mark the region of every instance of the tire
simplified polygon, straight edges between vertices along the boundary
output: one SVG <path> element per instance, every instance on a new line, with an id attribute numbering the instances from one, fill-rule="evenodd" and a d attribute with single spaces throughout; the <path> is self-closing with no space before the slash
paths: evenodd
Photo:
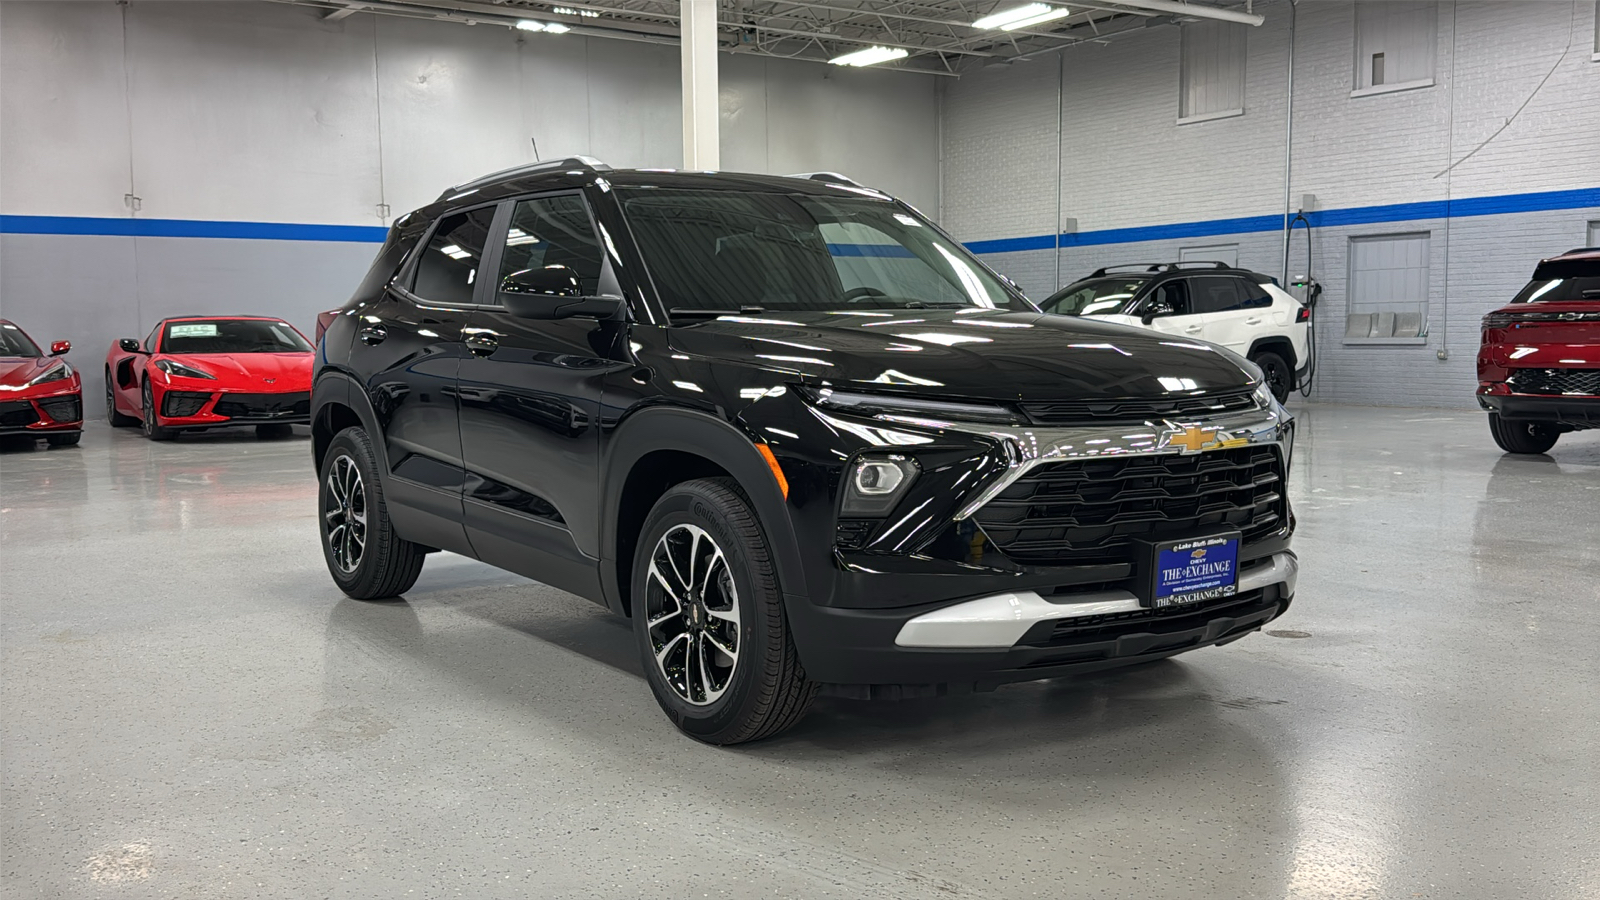
<path id="1" fill-rule="evenodd" d="M 56 447 L 74 446 L 79 444 L 81 439 L 81 432 L 73 432 L 69 433 L 46 435 L 46 441 L 49 446 Z"/>
<path id="2" fill-rule="evenodd" d="M 817 685 L 807 679 L 787 626 L 782 597 L 767 541 L 752 508 L 732 479 L 703 479 L 676 485 L 659 499 L 645 521 L 636 550 L 632 578 L 632 618 L 647 679 L 662 711 L 688 736 L 713 745 L 732 745 L 771 737 L 797 724 L 815 699 Z"/>
<path id="3" fill-rule="evenodd" d="M 255 426 L 256 436 L 260 439 L 281 439 L 291 437 L 293 433 L 292 425 L 278 423 L 280 424 L 262 424 Z"/>
<path id="4" fill-rule="evenodd" d="M 1274 397 L 1281 403 L 1285 402 L 1292 392 L 1294 378 L 1291 368 L 1282 356 L 1272 351 L 1259 351 L 1248 358 L 1261 369 Z"/>
<path id="5" fill-rule="evenodd" d="M 116 410 L 114 395 L 113 375 L 108 367 L 105 371 L 105 387 L 106 417 L 109 424 L 114 428 L 129 427 L 140 424 L 140 420 L 135 417 L 124 415 Z"/>
<path id="6" fill-rule="evenodd" d="M 398 597 L 414 585 L 425 562 L 425 548 L 399 537 L 388 514 L 376 455 L 369 435 L 359 426 L 351 426 L 334 437 L 320 465 L 318 499 L 320 537 L 325 560 L 335 583 L 346 595 L 363 601 Z"/>
<path id="7" fill-rule="evenodd" d="M 1489 417 L 1490 432 L 1495 442 L 1503 451 L 1520 454 L 1542 454 L 1548 452 L 1556 444 L 1561 432 L 1557 426 L 1547 423 L 1504 419 L 1497 413 L 1490 412 Z"/>
<path id="8" fill-rule="evenodd" d="M 156 425 L 156 417 L 151 389 L 147 380 L 143 385 L 141 393 L 142 399 L 142 413 L 141 424 L 144 435 L 151 441 L 167 441 L 173 439 L 176 435 L 176 430 Z"/>

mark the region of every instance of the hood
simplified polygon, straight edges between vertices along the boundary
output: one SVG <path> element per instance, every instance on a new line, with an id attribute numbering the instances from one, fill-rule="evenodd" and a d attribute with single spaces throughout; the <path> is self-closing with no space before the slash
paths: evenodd
<path id="1" fill-rule="evenodd" d="M 48 357 L 31 358 L 27 357 L 0 357 L 0 387 L 12 389 L 20 389 L 33 379 L 58 362 L 60 358 Z"/>
<path id="2" fill-rule="evenodd" d="M 1237 389 L 1250 385 L 1253 376 L 1243 359 L 1217 346 L 1093 319 L 1001 311 L 906 310 L 892 312 L 773 312 L 753 317 L 728 317 L 672 330 L 671 345 L 680 352 L 795 373 L 814 383 L 876 385 L 944 396 L 1003 400 L 1160 398 L 1175 393 Z"/>
<path id="3" fill-rule="evenodd" d="M 158 354 L 157 358 L 169 358 L 215 375 L 220 388 L 239 391 L 276 392 L 302 390 L 309 390 L 313 371 L 314 354 L 309 352 L 283 353 L 187 354 Z M 270 383 L 264 379 L 274 379 Z"/>

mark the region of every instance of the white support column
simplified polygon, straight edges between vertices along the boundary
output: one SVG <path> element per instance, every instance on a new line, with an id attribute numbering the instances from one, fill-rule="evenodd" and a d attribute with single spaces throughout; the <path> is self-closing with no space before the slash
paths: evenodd
<path id="1" fill-rule="evenodd" d="M 717 0 L 680 0 L 683 133 L 684 148 L 683 168 L 687 170 L 714 170 L 720 168 L 717 48 Z"/>

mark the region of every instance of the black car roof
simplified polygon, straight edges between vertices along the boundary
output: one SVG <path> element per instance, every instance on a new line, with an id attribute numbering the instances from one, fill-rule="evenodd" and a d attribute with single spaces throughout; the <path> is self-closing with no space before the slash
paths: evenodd
<path id="1" fill-rule="evenodd" d="M 448 208 L 498 200 L 509 196 L 540 191 L 579 188 L 601 177 L 614 187 L 646 187 L 796 193 L 817 196 L 864 196 L 891 201 L 889 194 L 851 182 L 846 178 L 828 173 L 818 173 L 801 176 L 783 176 L 728 172 L 706 172 L 665 169 L 612 169 L 593 159 L 574 157 L 515 168 L 483 176 L 447 189 L 435 202 L 416 211 L 420 215 L 431 217 Z"/>

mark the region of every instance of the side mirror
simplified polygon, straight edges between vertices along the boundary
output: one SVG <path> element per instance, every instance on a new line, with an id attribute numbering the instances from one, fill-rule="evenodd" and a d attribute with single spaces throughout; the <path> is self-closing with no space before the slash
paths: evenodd
<path id="1" fill-rule="evenodd" d="M 118 346 L 122 351 L 130 353 L 143 353 L 144 351 L 139 341 L 131 338 L 123 338 L 118 341 Z"/>
<path id="2" fill-rule="evenodd" d="M 498 296 L 499 302 L 509 313 L 520 318 L 551 320 L 580 316 L 600 319 L 611 318 L 621 309 L 622 297 L 584 296 L 578 274 L 568 266 L 554 265 L 541 268 L 518 271 L 507 276 L 501 283 Z"/>
<path id="3" fill-rule="evenodd" d="M 62 340 L 53 342 L 50 349 L 50 356 L 60 356 L 69 352 L 71 348 L 71 342 Z"/>
<path id="4" fill-rule="evenodd" d="M 1175 312 L 1174 307 L 1167 300 L 1152 300 L 1145 308 L 1142 315 L 1142 322 L 1148 326 L 1156 317 L 1171 315 Z"/>

